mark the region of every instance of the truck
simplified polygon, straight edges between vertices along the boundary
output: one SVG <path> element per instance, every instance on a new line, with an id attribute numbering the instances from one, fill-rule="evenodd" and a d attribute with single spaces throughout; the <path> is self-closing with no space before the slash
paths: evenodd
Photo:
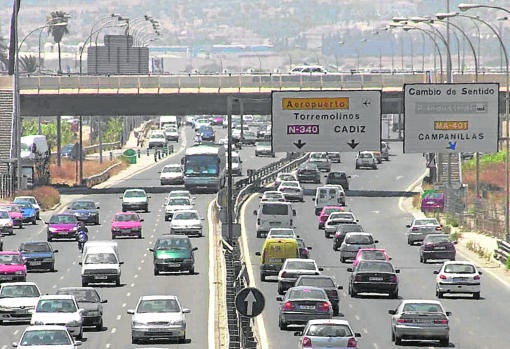
<path id="1" fill-rule="evenodd" d="M 159 121 L 159 128 L 162 130 L 164 130 L 166 126 L 171 126 L 176 128 L 177 130 L 179 127 L 179 121 L 176 115 L 161 115 Z"/>

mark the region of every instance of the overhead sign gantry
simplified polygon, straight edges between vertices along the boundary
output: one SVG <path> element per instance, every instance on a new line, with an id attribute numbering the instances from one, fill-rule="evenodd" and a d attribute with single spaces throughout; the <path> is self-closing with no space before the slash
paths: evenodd
<path id="1" fill-rule="evenodd" d="M 320 91 L 272 91 L 272 132 L 273 152 L 347 151 L 379 150 L 381 134 L 381 90 L 362 91 L 334 90 Z"/>

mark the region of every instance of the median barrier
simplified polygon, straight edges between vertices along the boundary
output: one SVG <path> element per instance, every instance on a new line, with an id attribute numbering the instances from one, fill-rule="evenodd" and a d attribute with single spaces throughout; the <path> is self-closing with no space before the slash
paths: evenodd
<path id="1" fill-rule="evenodd" d="M 506 265 L 508 261 L 508 259 L 510 252 L 510 243 L 502 240 L 497 240 L 497 244 L 498 248 L 494 250 L 494 258 Z"/>

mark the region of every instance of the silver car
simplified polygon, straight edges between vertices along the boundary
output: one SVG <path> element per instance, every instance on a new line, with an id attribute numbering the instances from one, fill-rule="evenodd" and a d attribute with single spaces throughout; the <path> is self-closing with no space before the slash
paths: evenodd
<path id="1" fill-rule="evenodd" d="M 127 313 L 132 315 L 131 331 L 132 341 L 133 344 L 141 340 L 148 339 L 159 339 L 163 338 L 176 339 L 182 343 L 186 342 L 186 323 L 185 314 L 190 313 L 190 309 L 181 307 L 179 300 L 176 296 L 166 295 L 156 295 L 154 296 L 144 296 L 140 297 L 136 308 L 128 310 Z"/>
<path id="2" fill-rule="evenodd" d="M 374 240 L 371 233 L 363 232 L 350 232 L 345 235 L 345 237 L 340 247 L 340 260 L 343 264 L 348 259 L 354 259 L 356 256 L 359 249 L 364 248 L 376 248 L 375 244 L 379 242 L 378 240 Z"/>
<path id="3" fill-rule="evenodd" d="M 278 274 L 278 292 L 281 296 L 288 289 L 294 285 L 299 276 L 304 275 L 320 275 L 320 272 L 324 269 L 318 267 L 314 259 L 287 258 Z"/>
<path id="4" fill-rule="evenodd" d="M 203 235 L 202 230 L 203 228 L 202 219 L 196 210 L 181 210 L 174 212 L 172 220 L 170 226 L 170 234 L 180 234 L 201 236 Z"/>
<path id="5" fill-rule="evenodd" d="M 339 224 L 350 223 L 355 223 L 359 221 L 355 215 L 351 212 L 332 212 L 328 217 L 324 225 L 325 237 L 328 238 L 332 235 L 334 235 Z"/>
<path id="6" fill-rule="evenodd" d="M 361 333 L 355 333 L 347 320 L 339 319 L 315 319 L 313 320 L 309 320 L 302 332 L 301 330 L 294 333 L 295 336 L 302 336 L 299 340 L 299 349 L 310 348 L 357 348 L 357 338 L 361 337 Z"/>
<path id="7" fill-rule="evenodd" d="M 357 169 L 364 168 L 369 167 L 367 168 L 377 169 L 377 161 L 373 153 L 373 152 L 368 151 L 364 151 L 359 153 L 356 157 L 355 164 L 355 168 Z"/>
<path id="8" fill-rule="evenodd" d="M 289 289 L 284 297 L 279 295 L 276 299 L 281 302 L 279 313 L 279 328 L 282 330 L 287 330 L 289 325 L 305 325 L 309 320 L 316 319 L 331 319 L 333 315 L 332 306 L 324 289 L 310 286 L 297 286 Z"/>
<path id="9" fill-rule="evenodd" d="M 408 244 L 413 245 L 418 242 L 422 242 L 426 235 L 436 233 L 442 232 L 442 225 L 438 222 L 436 218 L 414 218 L 412 223 L 406 226 L 408 229 L 407 234 Z"/>
<path id="10" fill-rule="evenodd" d="M 278 188 L 278 191 L 283 193 L 285 199 L 291 201 L 291 200 L 295 200 L 303 202 L 304 200 L 304 191 L 299 182 L 297 181 L 282 181 Z"/>
<path id="11" fill-rule="evenodd" d="M 397 346 L 402 344 L 402 340 L 407 339 L 439 340 L 441 346 L 449 346 L 449 320 L 450 312 L 445 311 L 441 303 L 436 300 L 421 300 L 412 299 L 408 300 L 403 300 L 395 309 L 387 311 L 391 316 L 391 338 Z"/>

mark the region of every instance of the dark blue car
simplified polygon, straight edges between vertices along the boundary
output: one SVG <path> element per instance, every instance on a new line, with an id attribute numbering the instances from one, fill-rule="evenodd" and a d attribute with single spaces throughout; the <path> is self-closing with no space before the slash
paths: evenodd
<path id="1" fill-rule="evenodd" d="M 68 208 L 70 213 L 74 214 L 77 220 L 87 223 L 100 224 L 99 215 L 99 208 L 93 200 L 74 200 Z"/>
<path id="2" fill-rule="evenodd" d="M 22 213 L 22 217 L 23 223 L 27 223 L 31 222 L 33 225 L 37 224 L 37 211 L 33 204 L 27 201 L 17 201 L 16 203 L 20 208 Z"/>
<path id="3" fill-rule="evenodd" d="M 202 140 L 207 141 L 215 141 L 215 133 L 212 127 L 210 126 L 202 126 L 198 129 L 197 133 L 201 135 Z"/>
<path id="4" fill-rule="evenodd" d="M 55 254 L 59 250 L 54 250 L 49 242 L 43 241 L 31 241 L 21 243 L 18 250 L 22 255 L 26 263 L 27 270 L 44 270 L 55 271 Z"/>

